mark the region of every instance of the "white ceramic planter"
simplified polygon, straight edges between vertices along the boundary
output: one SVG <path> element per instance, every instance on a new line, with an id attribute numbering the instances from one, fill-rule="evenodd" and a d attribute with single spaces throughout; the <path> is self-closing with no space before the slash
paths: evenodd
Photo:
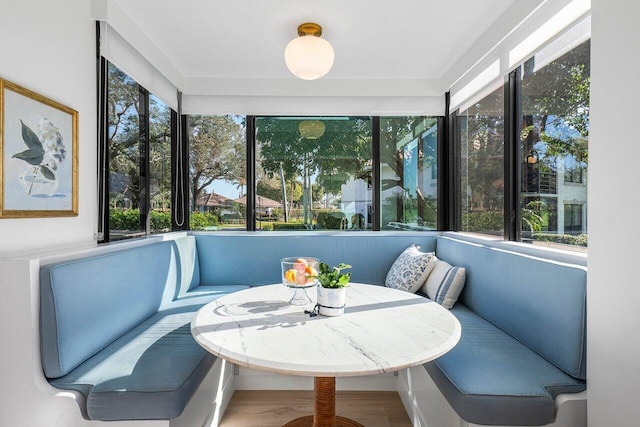
<path id="1" fill-rule="evenodd" d="M 343 315 L 346 302 L 346 295 L 347 287 L 335 288 L 324 288 L 318 284 L 317 289 L 317 293 L 318 313 L 325 316 L 336 316 Z"/>

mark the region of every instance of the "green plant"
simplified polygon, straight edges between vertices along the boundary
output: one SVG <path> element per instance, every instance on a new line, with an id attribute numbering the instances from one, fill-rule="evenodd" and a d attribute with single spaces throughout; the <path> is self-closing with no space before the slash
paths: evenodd
<path id="1" fill-rule="evenodd" d="M 190 215 L 190 230 L 204 230 L 210 227 L 214 227 L 218 225 L 218 217 L 213 214 L 209 213 L 197 212 L 192 212 Z"/>
<path id="2" fill-rule="evenodd" d="M 349 284 L 351 273 L 342 273 L 342 270 L 351 268 L 351 265 L 341 263 L 331 268 L 326 264 L 321 262 L 319 265 L 318 278 L 321 286 L 325 288 L 339 288 L 347 286 Z"/>
<path id="3" fill-rule="evenodd" d="M 261 227 L 263 231 L 288 230 L 306 230 L 306 225 L 299 221 L 290 221 L 286 223 L 282 222 L 262 222 Z"/>
<path id="4" fill-rule="evenodd" d="M 171 212 L 167 211 L 159 211 L 153 210 L 150 212 L 151 230 L 154 232 L 165 232 L 171 230 Z"/>

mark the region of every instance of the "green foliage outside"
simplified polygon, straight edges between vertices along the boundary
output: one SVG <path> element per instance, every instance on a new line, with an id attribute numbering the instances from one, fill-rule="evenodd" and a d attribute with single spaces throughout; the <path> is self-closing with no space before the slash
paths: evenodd
<path id="1" fill-rule="evenodd" d="M 141 230 L 139 209 L 110 209 L 110 229 L 124 231 Z M 210 213 L 192 212 L 190 216 L 190 228 L 193 230 L 204 230 L 218 226 L 218 217 Z M 151 233 L 157 233 L 171 231 L 171 213 L 168 211 L 151 211 L 150 215 L 151 227 Z"/>
<path id="2" fill-rule="evenodd" d="M 224 214 L 220 215 L 220 222 L 223 223 L 236 223 L 241 220 L 243 219 L 243 218 L 239 212 L 236 212 L 232 213 Z"/>
<path id="3" fill-rule="evenodd" d="M 110 230 L 140 230 L 140 220 L 139 211 L 136 207 L 136 209 L 110 209 Z"/>
<path id="4" fill-rule="evenodd" d="M 504 215 L 502 211 L 489 211 L 485 212 L 470 212 L 462 215 L 462 230 L 472 232 L 484 232 L 500 230 L 504 230 Z"/>
<path id="5" fill-rule="evenodd" d="M 219 223 L 216 215 L 210 213 L 196 212 L 192 212 L 190 215 L 190 230 L 205 230 L 210 229 L 213 227 L 217 227 Z"/>
<path id="6" fill-rule="evenodd" d="M 207 192 L 207 187 L 215 181 L 220 179 L 235 183 L 240 188 L 246 184 L 246 142 L 244 118 L 239 116 L 232 116 L 190 115 L 188 122 L 190 164 L 189 169 L 189 175 L 191 191 L 191 208 L 195 211 L 197 202 Z"/>
<path id="7" fill-rule="evenodd" d="M 284 223 L 286 222 L 263 222 L 260 230 L 267 231 L 293 230 L 307 230 L 306 226 L 301 222 L 291 222 Z"/>
<path id="8" fill-rule="evenodd" d="M 124 231 L 141 230 L 139 209 L 110 209 L 110 229 Z M 169 231 L 171 230 L 171 213 L 168 211 L 151 211 L 150 215 L 151 227 L 152 233 L 157 233 Z"/>
<path id="9" fill-rule="evenodd" d="M 110 192 L 110 207 L 123 206 L 136 210 L 140 205 L 140 115 L 139 111 L 140 89 L 137 83 L 129 76 L 113 65 L 109 63 L 108 76 L 109 95 L 108 100 L 108 147 Z M 148 115 L 149 121 L 148 137 L 149 141 L 149 173 L 152 184 L 150 188 L 150 199 L 154 208 L 168 209 L 170 205 L 171 179 L 170 165 L 171 141 L 171 109 L 157 98 L 150 94 Z M 136 222 L 134 229 L 140 229 Z"/>
<path id="10" fill-rule="evenodd" d="M 151 219 L 151 226 L 152 232 L 166 232 L 171 231 L 171 211 L 151 211 L 150 215 Z"/>
<path id="11" fill-rule="evenodd" d="M 552 242 L 576 246 L 588 247 L 588 235 L 586 234 L 575 235 L 559 234 L 550 234 L 536 233 L 532 236 L 533 240 L 545 242 Z"/>
<path id="12" fill-rule="evenodd" d="M 475 232 L 485 232 L 488 230 L 501 230 L 503 227 L 503 217 L 502 212 L 472 212 L 463 216 L 463 220 L 462 229 L 466 231 Z M 572 235 L 534 232 L 531 236 L 532 240 L 543 242 L 552 242 L 569 245 L 587 247 L 588 245 L 588 234 Z"/>

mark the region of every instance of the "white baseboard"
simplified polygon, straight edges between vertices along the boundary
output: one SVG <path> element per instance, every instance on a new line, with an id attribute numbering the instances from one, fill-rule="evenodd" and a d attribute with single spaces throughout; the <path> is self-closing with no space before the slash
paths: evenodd
<path id="1" fill-rule="evenodd" d="M 218 358 L 192 397 L 181 415 L 170 422 L 170 427 L 217 427 L 232 396 L 234 389 L 234 384 L 235 378 L 233 365 L 225 360 Z"/>
<path id="2" fill-rule="evenodd" d="M 308 377 L 281 375 L 258 371 L 246 368 L 239 368 L 235 380 L 235 390 L 313 390 L 313 377 Z M 336 390 L 342 390 L 367 391 L 393 391 L 397 390 L 397 376 L 393 374 L 383 374 L 379 375 L 350 377 L 338 377 L 336 380 Z"/>

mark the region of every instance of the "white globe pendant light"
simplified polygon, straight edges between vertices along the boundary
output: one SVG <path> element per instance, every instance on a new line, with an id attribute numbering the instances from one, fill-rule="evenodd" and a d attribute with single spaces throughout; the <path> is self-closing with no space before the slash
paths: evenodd
<path id="1" fill-rule="evenodd" d="M 322 33 L 322 29 L 320 25 L 313 23 L 303 23 L 298 28 L 298 37 L 289 42 L 285 50 L 285 61 L 288 68 L 292 74 L 301 79 L 308 80 L 314 80 L 322 77 L 328 73 L 331 69 L 334 61 L 334 52 L 330 43 L 320 37 Z"/>

